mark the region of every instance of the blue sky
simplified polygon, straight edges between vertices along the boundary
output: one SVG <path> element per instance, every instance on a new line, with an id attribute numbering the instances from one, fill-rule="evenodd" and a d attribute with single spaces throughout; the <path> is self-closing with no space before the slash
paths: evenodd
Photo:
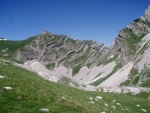
<path id="1" fill-rule="evenodd" d="M 65 34 L 72 38 L 76 39 L 87 40 L 95 40 L 100 43 L 104 43 L 109 46 L 116 37 L 118 33 L 118 31 L 125 27 L 132 22 L 132 20 L 136 19 L 143 15 L 150 4 L 150 0 L 0 0 L 0 37 L 6 38 L 10 40 L 22 40 L 27 38 L 41 33 L 46 30 L 53 33 L 58 34 Z"/>

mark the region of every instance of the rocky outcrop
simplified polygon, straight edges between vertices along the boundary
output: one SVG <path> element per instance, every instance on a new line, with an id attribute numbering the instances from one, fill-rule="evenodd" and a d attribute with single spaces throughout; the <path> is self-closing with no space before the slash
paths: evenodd
<path id="1" fill-rule="evenodd" d="M 140 36 L 144 33 L 147 26 L 148 25 L 146 25 L 143 23 L 141 23 L 133 21 L 130 25 L 127 26 L 128 29 L 135 34 L 135 35 Z"/>
<path id="2" fill-rule="evenodd" d="M 36 60 L 40 62 L 45 65 L 51 66 L 51 64 L 55 64 L 55 66 L 63 65 L 67 67 L 72 67 L 80 65 L 82 65 L 82 66 L 94 63 L 99 57 L 102 57 L 99 55 L 104 53 L 109 49 L 103 44 L 98 44 L 97 42 L 93 42 L 90 44 L 84 42 L 86 41 L 75 40 L 70 38 L 65 35 L 57 35 L 50 33 L 46 31 L 46 32 L 43 33 L 37 36 L 23 47 L 17 50 L 13 56 L 13 58 L 17 60 L 22 62 L 26 62 L 32 60 Z"/>
<path id="3" fill-rule="evenodd" d="M 8 39 L 2 38 L 0 36 L 0 41 L 2 40 L 6 40 Z"/>
<path id="4" fill-rule="evenodd" d="M 146 11 L 145 10 L 145 15 L 142 17 L 144 17 L 143 20 L 146 20 L 150 22 L 150 5 Z"/>
<path id="5" fill-rule="evenodd" d="M 119 31 L 118 35 L 109 49 L 109 52 L 107 52 L 107 59 L 108 59 L 112 56 L 118 55 L 120 59 L 120 60 L 122 63 L 124 65 L 133 60 L 134 60 L 134 57 L 136 57 L 136 54 L 135 54 L 138 50 L 138 45 L 141 41 L 141 40 L 146 34 L 150 32 L 150 23 L 148 21 L 150 20 L 149 16 L 150 18 L 150 5 L 149 8 L 146 10 L 145 15 L 138 19 L 134 20 L 131 24 L 127 25 L 127 27 Z"/>

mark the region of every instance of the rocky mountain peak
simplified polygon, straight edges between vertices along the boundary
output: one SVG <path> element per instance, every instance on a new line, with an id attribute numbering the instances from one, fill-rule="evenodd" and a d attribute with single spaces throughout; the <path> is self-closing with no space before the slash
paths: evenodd
<path id="1" fill-rule="evenodd" d="M 7 39 L 0 37 L 0 40 L 7 40 Z"/>
<path id="2" fill-rule="evenodd" d="M 51 32 L 45 31 L 41 34 L 45 35 L 48 34 L 53 34 Z"/>
<path id="3" fill-rule="evenodd" d="M 148 21 L 150 21 L 150 4 L 148 8 L 145 12 L 144 18 Z"/>

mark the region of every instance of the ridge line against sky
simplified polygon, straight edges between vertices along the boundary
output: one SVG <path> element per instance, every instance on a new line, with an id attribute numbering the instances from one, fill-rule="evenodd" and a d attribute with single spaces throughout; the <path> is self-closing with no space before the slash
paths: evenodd
<path id="1" fill-rule="evenodd" d="M 0 22 L 0 37 L 6 38 L 10 40 L 22 40 L 27 38 L 31 36 L 37 35 L 41 33 L 46 30 L 55 34 L 66 34 L 71 38 L 83 40 L 95 40 L 100 43 L 105 43 L 108 47 L 116 37 L 119 31 L 124 28 L 134 20 L 143 16 L 146 10 L 150 4 L 150 0 L 0 0 L 0 15 L 1 13 Z"/>

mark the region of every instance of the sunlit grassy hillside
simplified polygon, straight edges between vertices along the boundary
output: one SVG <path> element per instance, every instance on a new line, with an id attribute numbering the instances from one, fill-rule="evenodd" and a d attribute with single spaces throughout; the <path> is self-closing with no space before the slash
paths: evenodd
<path id="1" fill-rule="evenodd" d="M 108 93 L 98 92 L 92 92 L 84 91 L 67 86 L 60 84 L 55 83 L 45 80 L 34 73 L 21 68 L 13 66 L 11 63 L 0 62 L 0 75 L 4 77 L 5 78 L 0 78 L 0 113 L 39 113 L 44 112 L 39 109 L 43 108 L 47 108 L 49 111 L 46 112 L 51 113 L 99 113 L 103 112 L 108 113 L 137 113 L 141 113 L 146 111 L 148 113 L 150 112 L 150 100 L 138 97 L 131 96 L 123 94 Z M 4 90 L 4 87 L 10 87 L 13 89 L 11 90 Z"/>

